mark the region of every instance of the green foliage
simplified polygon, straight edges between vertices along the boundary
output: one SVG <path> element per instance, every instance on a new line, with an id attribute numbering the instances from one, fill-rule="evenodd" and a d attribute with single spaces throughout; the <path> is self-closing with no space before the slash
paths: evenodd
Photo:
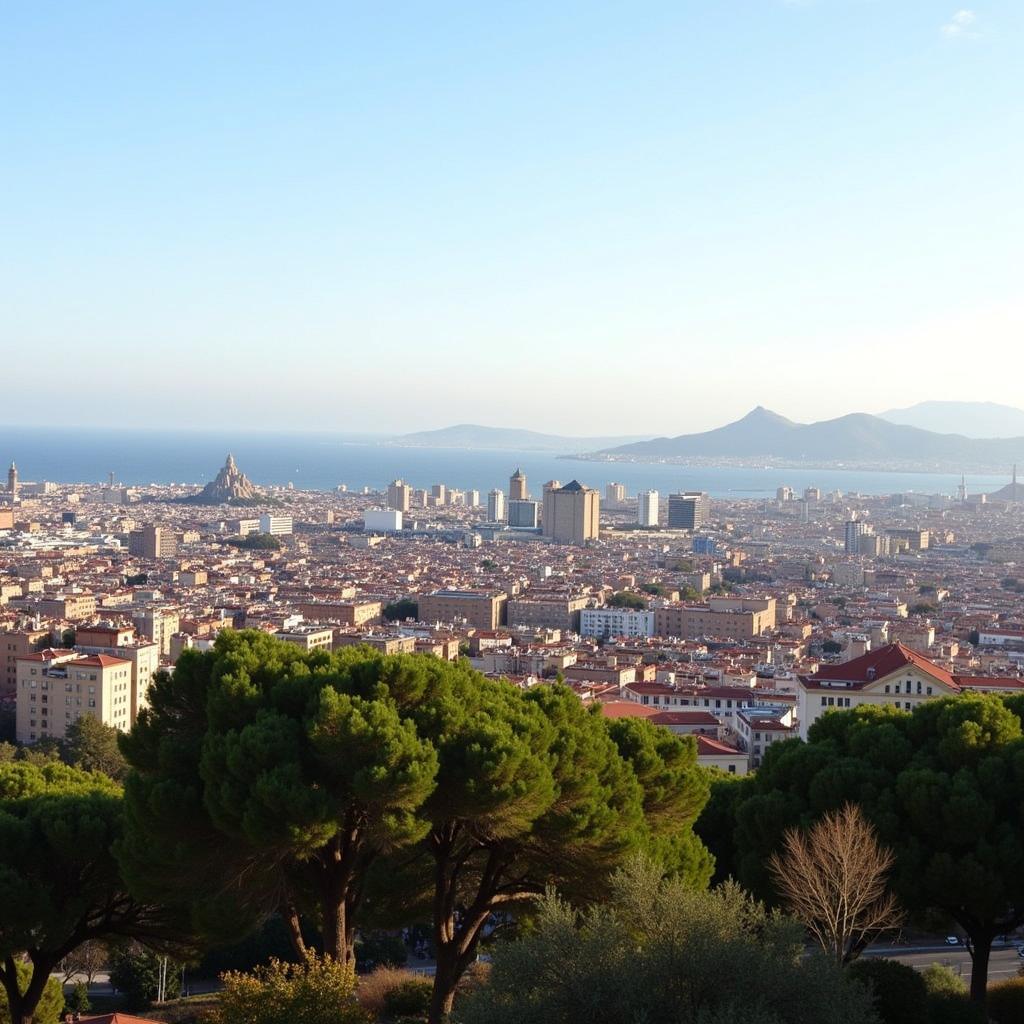
<path id="1" fill-rule="evenodd" d="M 68 727 L 65 738 L 61 746 L 61 758 L 68 764 L 86 771 L 98 771 L 118 781 L 123 781 L 127 773 L 127 764 L 118 744 L 119 730 L 87 715 L 83 715 Z"/>
<path id="2" fill-rule="evenodd" d="M 51 977 L 46 981 L 44 989 L 31 1017 L 32 1024 L 57 1024 L 64 1006 L 64 999 L 62 987 L 58 979 Z M 27 991 L 33 972 L 30 964 L 20 960 L 15 964 L 18 987 L 21 993 Z M 0 1024 L 11 1024 L 12 1017 L 8 998 L 0 990 Z"/>
<path id="3" fill-rule="evenodd" d="M 290 964 L 276 960 L 247 974 L 229 972 L 223 976 L 224 988 L 212 1017 L 212 1024 L 370 1024 L 369 1016 L 355 1001 L 355 974 L 351 967 L 330 958 L 309 954 L 303 964 Z"/>
<path id="4" fill-rule="evenodd" d="M 112 852 L 122 833 L 123 810 L 120 786 L 100 773 L 88 773 L 53 760 L 44 764 L 17 761 L 0 764 L 0 979 L 12 1004 L 18 1003 L 14 1016 L 30 1016 L 48 977 L 60 960 L 88 939 L 145 935 L 154 938 L 171 937 L 170 922 L 155 908 L 135 902 L 128 894 Z M 14 991 L 14 981 L 2 958 L 27 954 L 33 965 L 32 978 L 24 994 Z"/>
<path id="5" fill-rule="evenodd" d="M 227 540 L 228 544 L 243 550 L 268 551 L 276 551 L 281 549 L 282 543 L 278 537 L 270 534 L 261 534 L 254 533 L 241 537 L 234 537 Z"/>
<path id="6" fill-rule="evenodd" d="M 849 965 L 846 972 L 871 990 L 875 1009 L 882 1024 L 928 1024 L 926 1008 L 926 987 L 921 975 L 911 967 L 894 960 L 876 957 L 862 957 Z"/>
<path id="7" fill-rule="evenodd" d="M 606 607 L 619 607 L 640 610 L 646 609 L 646 602 L 640 595 L 623 591 L 614 594 L 606 600 Z"/>
<path id="8" fill-rule="evenodd" d="M 67 1007 L 71 1012 L 86 1013 L 91 1009 L 91 1003 L 89 997 L 87 983 L 79 981 L 75 983 L 71 993 L 66 1002 Z"/>
<path id="9" fill-rule="evenodd" d="M 928 1024 L 987 1024 L 988 1017 L 984 1010 L 970 1001 L 967 987 L 960 976 L 949 968 L 938 964 L 930 964 L 921 974 L 927 993 L 926 1007 Z"/>
<path id="10" fill-rule="evenodd" d="M 660 596 L 665 592 L 663 587 L 660 584 L 652 583 L 641 585 L 640 589 L 642 592 L 651 596 Z"/>
<path id="11" fill-rule="evenodd" d="M 935 604 L 928 602 L 917 602 L 909 608 L 909 613 L 915 615 L 930 616 L 935 614 L 937 608 Z"/>
<path id="12" fill-rule="evenodd" d="M 934 962 L 920 973 L 929 996 L 967 996 L 967 987 L 960 976 L 948 967 Z"/>
<path id="13" fill-rule="evenodd" d="M 800 926 L 768 911 L 731 883 L 710 891 L 698 891 L 678 880 L 663 880 L 653 864 L 637 861 L 615 876 L 610 903 L 580 913 L 552 895 L 545 897 L 531 932 L 517 942 L 496 947 L 490 980 L 468 996 L 456 1009 L 459 1024 L 575 1024 L 579 1021 L 772 1024 L 870 1024 L 877 1021 L 868 991 L 821 957 L 804 955 Z"/>
<path id="14" fill-rule="evenodd" d="M 126 576 L 125 583 L 128 586 L 144 586 L 148 581 L 148 574 L 143 572 L 133 575 Z"/>
<path id="15" fill-rule="evenodd" d="M 389 1018 L 412 1017 L 422 1017 L 429 1011 L 433 985 L 428 977 L 417 977 L 406 980 L 387 993 L 385 1000 L 385 1012 Z"/>
<path id="16" fill-rule="evenodd" d="M 414 600 L 405 598 L 388 604 L 383 608 L 382 617 L 385 621 L 403 621 L 407 619 L 418 620 L 418 603 Z"/>
<path id="17" fill-rule="evenodd" d="M 842 644 L 833 640 L 827 640 L 822 643 L 822 651 L 826 654 L 837 654 L 841 652 L 843 648 Z"/>
<path id="18" fill-rule="evenodd" d="M 288 930 L 280 916 L 275 914 L 270 917 L 259 927 L 239 941 L 226 946 L 220 946 L 207 951 L 196 969 L 201 977 L 214 978 L 225 971 L 249 971 L 258 966 L 268 963 L 271 958 L 292 961 L 300 959 L 292 944 Z"/>
<path id="19" fill-rule="evenodd" d="M 147 1009 L 158 997 L 163 958 L 152 951 L 134 944 L 130 947 L 115 951 L 111 958 L 110 982 L 115 989 L 122 994 L 126 1009 L 135 1011 Z M 180 977 L 181 965 L 169 960 L 167 966 L 165 981 L 166 991 L 165 998 L 176 998 L 180 993 Z"/>
<path id="20" fill-rule="evenodd" d="M 988 988 L 987 1010 L 989 1017 L 997 1024 L 1020 1024 L 1024 1019 L 1024 977 L 1017 977 L 995 983 Z"/>
<path id="21" fill-rule="evenodd" d="M 808 744 L 794 741 L 771 745 L 753 782 L 751 792 L 736 808 L 734 861 L 740 880 L 762 895 L 772 894 L 764 868 L 768 855 L 779 848 L 786 827 L 807 827 L 823 813 L 848 801 L 859 804 L 878 832 L 879 841 L 897 855 L 891 884 L 903 906 L 919 916 L 936 909 L 955 920 L 971 938 L 975 952 L 973 1000 L 983 1000 L 987 957 L 993 935 L 1014 929 L 1024 918 L 1024 827 L 1019 800 L 1024 784 L 1024 744 L 1020 717 L 999 696 L 967 695 L 924 703 L 911 715 L 893 708 L 867 707 L 825 715 L 811 727 Z"/>

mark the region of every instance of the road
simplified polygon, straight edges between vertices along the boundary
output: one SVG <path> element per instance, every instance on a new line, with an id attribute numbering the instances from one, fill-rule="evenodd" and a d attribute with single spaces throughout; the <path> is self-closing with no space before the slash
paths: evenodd
<path id="1" fill-rule="evenodd" d="M 948 967 L 960 974 L 966 984 L 970 985 L 972 962 L 969 954 L 963 946 L 953 947 L 945 945 L 931 947 L 907 946 L 872 947 L 865 952 L 865 956 L 884 956 L 909 965 L 920 971 L 935 962 Z M 998 981 L 1017 975 L 1024 963 L 1013 946 L 993 947 L 990 957 L 988 976 L 990 981 Z"/>

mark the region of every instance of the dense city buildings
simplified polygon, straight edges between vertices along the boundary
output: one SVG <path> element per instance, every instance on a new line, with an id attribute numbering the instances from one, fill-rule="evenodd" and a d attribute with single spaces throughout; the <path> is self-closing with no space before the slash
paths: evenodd
<path id="1" fill-rule="evenodd" d="M 18 484 L 18 505 L 0 505 L 0 600 L 0 698 L 25 743 L 60 736 L 77 714 L 88 713 L 126 729 L 134 719 L 158 670 L 171 668 L 185 650 L 207 650 L 225 629 L 257 629 L 310 650 L 365 645 L 386 653 L 417 652 L 447 659 L 466 657 L 475 668 L 525 688 L 564 679 L 585 703 L 598 703 L 608 716 L 639 715 L 676 732 L 698 736 L 701 761 L 737 775 L 756 768 L 770 743 L 799 734 L 828 710 L 866 703 L 910 707 L 948 692 L 1024 692 L 1024 586 L 1019 503 L 912 494 L 869 496 L 801 488 L 800 494 L 710 499 L 704 491 L 673 491 L 668 518 L 655 516 L 660 497 L 651 489 L 601 504 L 598 490 L 577 481 L 545 483 L 540 502 L 495 491 L 484 508 L 458 479 L 426 489 L 404 482 L 319 492 L 285 488 L 257 489 L 230 458 L 215 489 L 221 504 L 194 503 L 189 488 Z M 527 494 L 522 468 L 508 479 L 511 494 Z"/>

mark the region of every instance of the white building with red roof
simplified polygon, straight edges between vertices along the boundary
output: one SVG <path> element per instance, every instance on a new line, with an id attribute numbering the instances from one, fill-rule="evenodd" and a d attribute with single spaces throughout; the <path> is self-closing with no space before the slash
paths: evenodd
<path id="1" fill-rule="evenodd" d="M 893 706 L 909 712 L 925 701 L 957 695 L 965 691 L 1010 693 L 1024 690 L 1024 680 L 1007 677 L 956 676 L 918 652 L 896 642 L 843 663 L 823 666 L 813 675 L 799 677 L 798 710 L 800 737 L 806 740 L 810 726 L 830 710 L 855 708 L 862 705 Z"/>

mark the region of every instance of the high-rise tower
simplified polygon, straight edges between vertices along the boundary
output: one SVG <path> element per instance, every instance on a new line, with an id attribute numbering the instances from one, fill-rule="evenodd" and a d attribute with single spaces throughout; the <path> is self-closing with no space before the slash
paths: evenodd
<path id="1" fill-rule="evenodd" d="M 527 500 L 528 496 L 527 489 L 527 478 L 518 467 L 509 479 L 509 500 Z"/>
<path id="2" fill-rule="evenodd" d="M 17 500 L 18 486 L 18 471 L 15 463 L 12 461 L 11 465 L 8 472 L 8 484 L 7 488 L 12 501 Z"/>

